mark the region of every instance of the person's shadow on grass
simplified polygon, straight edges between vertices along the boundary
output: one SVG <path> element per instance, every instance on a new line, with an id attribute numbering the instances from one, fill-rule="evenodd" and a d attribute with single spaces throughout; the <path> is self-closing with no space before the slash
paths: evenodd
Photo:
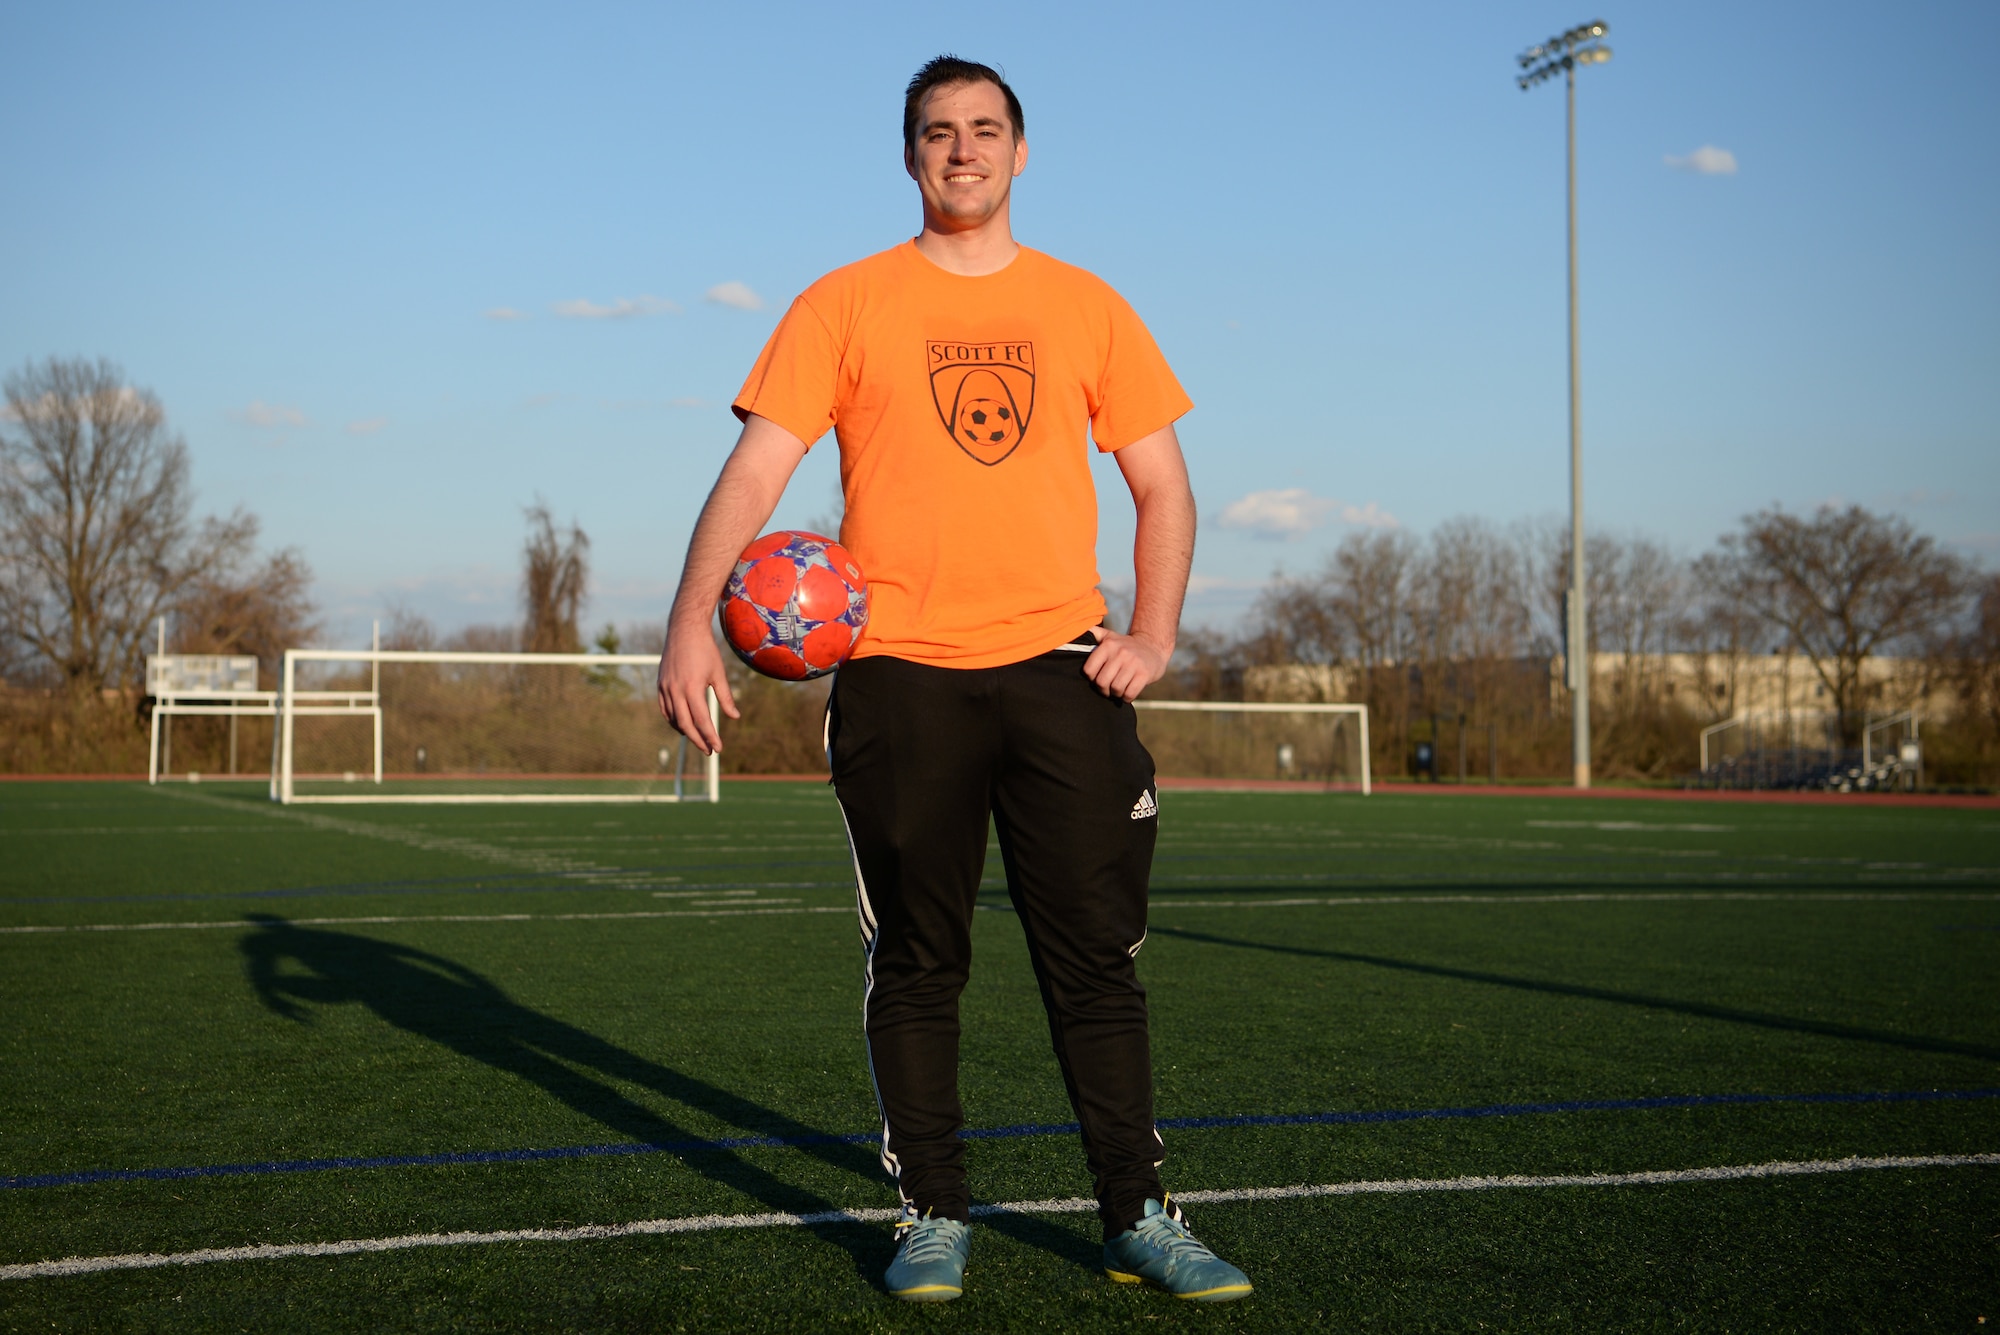
<path id="1" fill-rule="evenodd" d="M 736 1127 L 741 1135 L 801 1141 L 797 1149 L 880 1188 L 881 1172 L 868 1148 L 814 1129 L 763 1105 L 639 1055 L 512 999 L 493 981 L 456 961 L 408 946 L 352 934 L 301 927 L 273 915 L 250 915 L 260 926 L 240 943 L 251 982 L 264 1006 L 288 1019 L 310 1023 L 312 1007 L 359 1003 L 389 1024 L 528 1082 L 618 1134 L 640 1144 L 672 1146 L 677 1158 L 712 1181 L 745 1194 L 770 1211 L 810 1214 L 841 1208 L 808 1188 L 786 1181 L 734 1150 L 700 1145 L 712 1137 L 696 1134 L 618 1089 L 613 1081 L 641 1088 Z M 894 1247 L 881 1229 L 834 1223 L 813 1230 L 846 1249 L 867 1279 L 876 1279 Z"/>
<path id="2" fill-rule="evenodd" d="M 680 1160 L 712 1181 L 743 1193 L 773 1211 L 810 1215 L 842 1208 L 807 1188 L 788 1182 L 731 1149 L 687 1145 L 706 1140 L 617 1089 L 612 1080 L 640 1087 L 755 1136 L 799 1142 L 796 1148 L 879 1189 L 883 1173 L 871 1147 L 814 1128 L 734 1093 L 656 1062 L 513 1000 L 493 981 L 456 961 L 405 945 L 341 932 L 299 926 L 274 915 L 252 914 L 259 927 L 240 942 L 251 983 L 265 1007 L 291 1020 L 310 1023 L 311 1007 L 359 1003 L 387 1023 L 526 1081 L 639 1145 L 668 1145 Z M 813 1230 L 848 1251 L 864 1281 L 878 1288 L 895 1244 L 885 1229 L 832 1223 Z M 989 1217 L 989 1225 L 1019 1241 L 1093 1267 L 1096 1253 L 1081 1238 L 1028 1215 Z"/>

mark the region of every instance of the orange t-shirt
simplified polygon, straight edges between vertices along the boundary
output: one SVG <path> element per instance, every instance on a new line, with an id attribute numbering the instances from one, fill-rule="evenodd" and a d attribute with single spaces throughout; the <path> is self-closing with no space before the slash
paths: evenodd
<path id="1" fill-rule="evenodd" d="M 872 606 L 854 656 L 888 655 L 941 666 L 979 668 L 1025 660 L 1069 641 L 1105 616 L 1096 565 L 1097 507 L 1085 441 L 1112 452 L 1173 422 L 1192 406 L 1141 320 L 1103 280 L 1024 246 L 1001 272 L 977 277 L 952 275 L 906 243 L 825 275 L 797 298 L 767 343 L 733 406 L 739 417 L 757 413 L 813 445 L 830 427 L 837 433 L 846 510 L 840 536 L 867 577 Z"/>

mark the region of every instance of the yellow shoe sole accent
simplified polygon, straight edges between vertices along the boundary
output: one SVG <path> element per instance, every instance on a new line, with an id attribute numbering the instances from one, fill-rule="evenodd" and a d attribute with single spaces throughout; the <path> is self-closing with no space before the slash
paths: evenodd
<path id="1" fill-rule="evenodd" d="M 1208 1301 L 1218 1301 L 1233 1297 L 1238 1297 L 1252 1293 L 1253 1287 L 1249 1284 L 1220 1286 L 1211 1289 L 1174 1295 L 1183 1300 Z"/>
<path id="2" fill-rule="evenodd" d="M 1222 1299 L 1225 1295 L 1238 1296 L 1245 1295 L 1253 1291 L 1253 1285 L 1229 1285 L 1188 1293 L 1172 1295 L 1183 1300 L 1212 1301 Z M 1149 1283 L 1143 1276 L 1108 1269 L 1104 1271 L 1110 1279 L 1118 1283 Z"/>
<path id="3" fill-rule="evenodd" d="M 962 1287 L 946 1285 L 928 1285 L 906 1289 L 889 1291 L 892 1297 L 908 1301 L 943 1301 L 962 1295 Z"/>

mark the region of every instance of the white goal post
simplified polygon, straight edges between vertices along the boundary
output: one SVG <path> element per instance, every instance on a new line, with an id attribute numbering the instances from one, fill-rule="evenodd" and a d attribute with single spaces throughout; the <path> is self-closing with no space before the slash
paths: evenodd
<path id="1" fill-rule="evenodd" d="M 650 803 L 720 800 L 720 756 L 702 757 L 698 777 L 687 774 L 689 747 L 660 717 L 650 689 L 659 658 L 652 655 L 289 649 L 284 653 L 276 697 L 270 796 L 283 804 Z M 709 718 L 719 726 L 719 704 L 712 689 L 708 696 Z"/>
<path id="2" fill-rule="evenodd" d="M 1352 703 L 1289 703 L 1141 700 L 1134 707 L 1154 716 L 1142 721 L 1141 734 L 1163 778 L 1246 781 L 1272 780 L 1306 786 L 1316 781 L 1329 791 L 1355 786 L 1363 796 L 1372 793 L 1367 705 Z"/>

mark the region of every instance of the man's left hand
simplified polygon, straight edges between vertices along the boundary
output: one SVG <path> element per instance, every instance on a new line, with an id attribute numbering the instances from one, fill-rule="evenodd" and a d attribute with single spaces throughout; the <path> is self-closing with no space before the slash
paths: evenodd
<path id="1" fill-rule="evenodd" d="M 1159 680 L 1166 674 L 1172 648 L 1159 646 L 1146 637 L 1116 633 L 1101 626 L 1092 629 L 1099 642 L 1084 662 L 1084 673 L 1103 694 L 1127 701 L 1136 700 L 1145 687 Z"/>

